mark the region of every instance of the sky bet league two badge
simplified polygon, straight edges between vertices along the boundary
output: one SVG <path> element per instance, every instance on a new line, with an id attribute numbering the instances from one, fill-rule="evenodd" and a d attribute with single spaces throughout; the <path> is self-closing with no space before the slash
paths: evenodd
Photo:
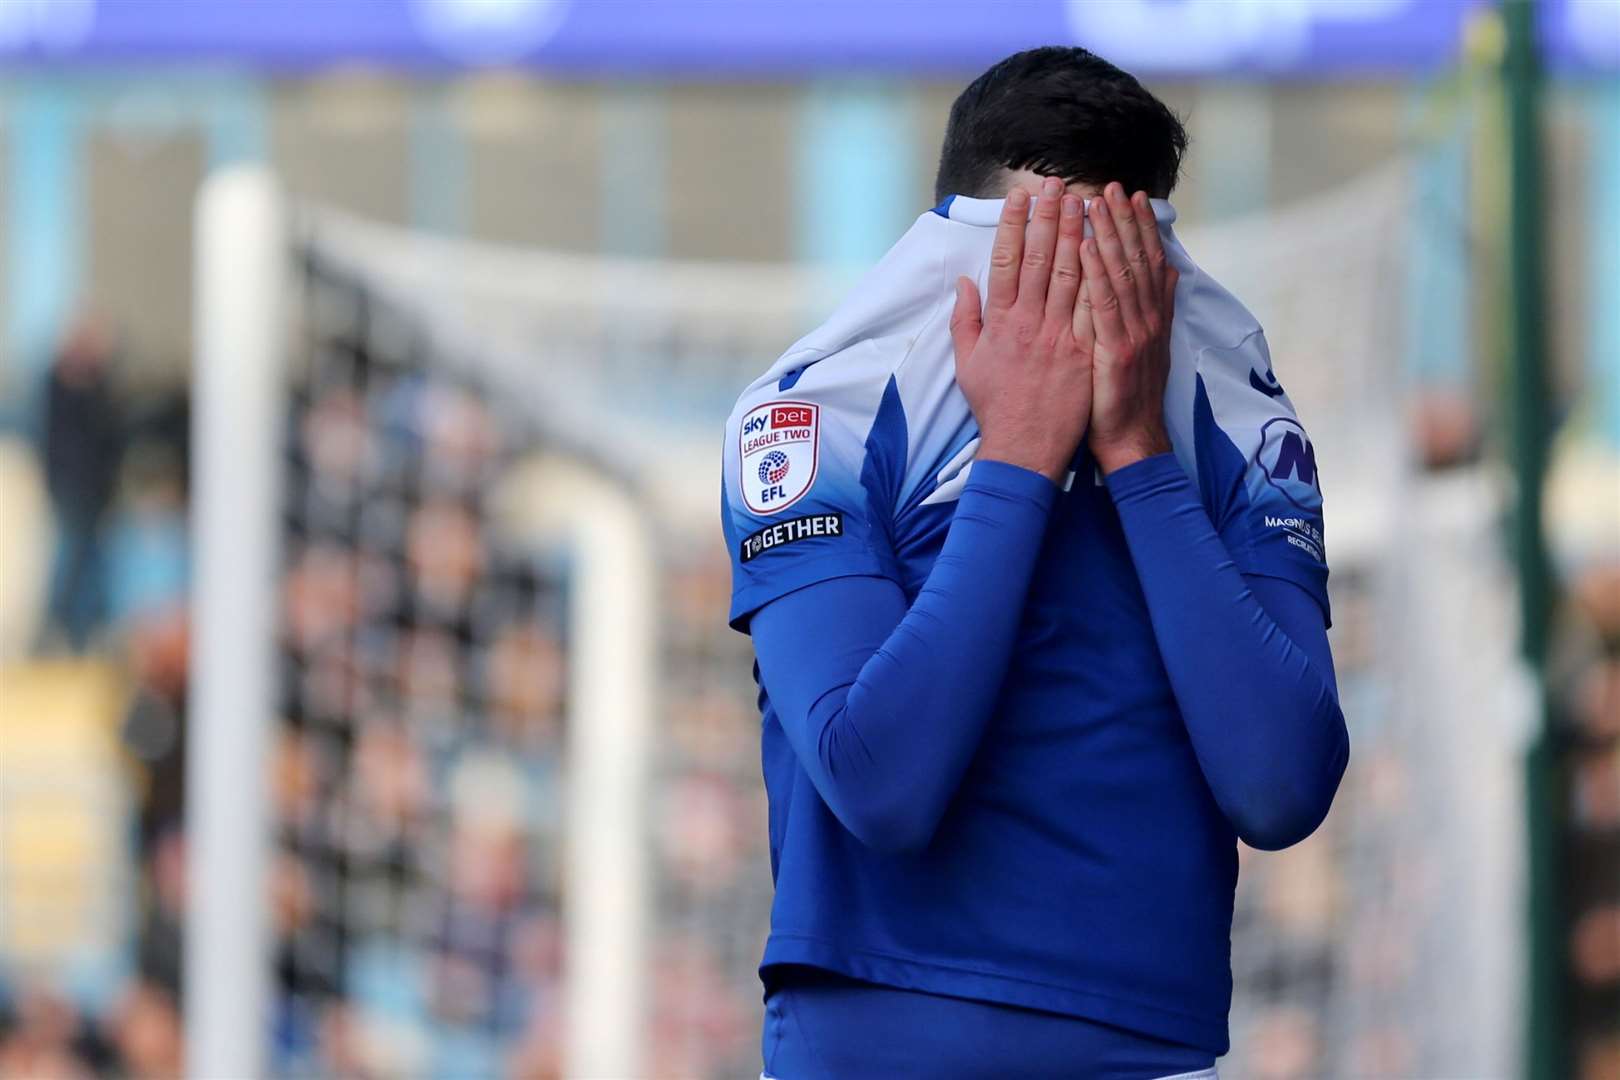
<path id="1" fill-rule="evenodd" d="M 754 514 L 774 514 L 790 506 L 808 492 L 816 477 L 819 447 L 819 405 L 793 401 L 774 401 L 756 407 L 743 417 L 740 427 L 741 484 L 745 505 Z"/>

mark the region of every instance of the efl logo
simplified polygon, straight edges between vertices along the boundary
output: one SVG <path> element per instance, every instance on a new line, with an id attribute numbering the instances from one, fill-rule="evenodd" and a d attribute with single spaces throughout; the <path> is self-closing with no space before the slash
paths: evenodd
<path id="1" fill-rule="evenodd" d="M 765 455 L 760 464 L 758 472 L 759 478 L 762 483 L 774 485 L 779 484 L 785 479 L 790 469 L 791 464 L 785 453 L 779 450 L 772 450 Z"/>
<path id="2" fill-rule="evenodd" d="M 819 454 L 819 405 L 803 402 L 770 402 L 750 410 L 742 419 L 739 434 L 741 471 L 740 482 L 744 504 L 754 514 L 773 514 L 785 509 L 804 496 L 815 480 Z"/>

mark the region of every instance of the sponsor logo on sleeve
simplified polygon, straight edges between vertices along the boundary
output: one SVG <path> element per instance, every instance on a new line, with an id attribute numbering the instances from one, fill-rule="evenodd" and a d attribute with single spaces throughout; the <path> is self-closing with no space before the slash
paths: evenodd
<path id="1" fill-rule="evenodd" d="M 819 406 L 811 403 L 791 401 L 775 401 L 756 407 L 743 416 L 739 429 L 742 495 L 747 509 L 756 514 L 773 514 L 782 511 L 806 495 L 815 480 L 819 463 Z"/>
<path id="2" fill-rule="evenodd" d="M 1320 525 L 1321 491 L 1314 447 L 1299 422 L 1290 416 L 1272 418 L 1262 429 L 1257 465 L 1271 489 L 1281 496 L 1293 511 L 1268 498 L 1267 503 L 1281 512 L 1266 511 L 1262 517 L 1266 529 L 1283 532 L 1287 543 L 1319 562 L 1324 561 L 1323 536 Z"/>
<path id="3" fill-rule="evenodd" d="M 1249 372 L 1249 382 L 1251 387 L 1265 396 L 1272 398 L 1282 396 L 1285 392 L 1274 373 L 1268 368 L 1263 377 L 1258 372 L 1251 368 Z"/>
<path id="4" fill-rule="evenodd" d="M 764 528 L 744 538 L 739 547 L 740 560 L 745 563 L 765 553 L 799 541 L 816 537 L 838 537 L 843 535 L 843 517 L 841 513 L 826 513 L 789 519 Z"/>
<path id="5" fill-rule="evenodd" d="M 1321 505 L 1321 493 L 1315 451 L 1303 427 L 1293 417 L 1273 417 L 1262 429 L 1257 461 L 1268 483 L 1290 503 L 1299 509 L 1314 513 Z"/>
<path id="6" fill-rule="evenodd" d="M 1305 552 L 1318 562 L 1324 561 L 1322 532 L 1315 521 L 1310 518 L 1278 516 L 1267 514 L 1263 516 L 1265 526 L 1270 529 L 1280 530 L 1285 534 L 1287 543 Z"/>

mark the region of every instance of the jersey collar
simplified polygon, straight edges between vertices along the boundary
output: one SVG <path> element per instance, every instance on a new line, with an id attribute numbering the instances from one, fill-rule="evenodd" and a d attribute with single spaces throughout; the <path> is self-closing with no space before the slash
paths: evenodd
<path id="1" fill-rule="evenodd" d="M 976 226 L 995 226 L 999 221 L 1004 199 L 984 199 L 950 194 L 937 206 L 933 208 L 933 212 L 950 220 Z M 1157 222 L 1161 225 L 1171 225 L 1177 218 L 1176 210 L 1168 200 L 1152 198 L 1151 203 Z M 1031 199 L 1032 211 L 1035 200 Z"/>

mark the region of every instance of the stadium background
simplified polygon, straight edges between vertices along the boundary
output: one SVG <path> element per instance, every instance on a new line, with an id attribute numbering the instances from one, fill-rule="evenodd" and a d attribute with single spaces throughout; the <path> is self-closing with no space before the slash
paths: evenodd
<path id="1" fill-rule="evenodd" d="M 723 627 L 728 575 L 712 506 L 720 423 L 732 397 L 926 206 L 943 115 L 960 85 L 996 56 L 1033 43 L 1078 39 L 1141 73 L 1188 121 L 1194 144 L 1176 201 L 1191 249 L 1258 309 L 1321 456 L 1353 771 L 1323 833 L 1282 856 L 1245 852 L 1235 945 L 1234 1076 L 1620 1075 L 1620 3 L 1374 3 L 942 4 L 669 4 L 517 0 L 269 0 L 236 7 L 175 0 L 0 0 L 0 522 L 0 1076 L 177 1075 L 213 995 L 196 993 L 199 932 L 254 942 L 263 962 L 214 986 L 266 988 L 251 1072 L 291 1076 L 750 1076 L 757 1070 L 757 957 L 770 895 L 747 642 Z M 198 659 L 221 651 L 190 632 L 259 576 L 276 611 L 247 709 L 200 709 Z M 268 238 L 281 276 L 240 352 L 217 329 L 235 277 L 208 272 Z M 257 784 L 198 784 L 221 734 L 260 738 Z M 197 822 L 242 824 L 247 860 L 198 858 Z M 202 929 L 193 904 L 245 880 L 261 900 Z M 223 536 L 239 561 L 202 565 Z"/>

